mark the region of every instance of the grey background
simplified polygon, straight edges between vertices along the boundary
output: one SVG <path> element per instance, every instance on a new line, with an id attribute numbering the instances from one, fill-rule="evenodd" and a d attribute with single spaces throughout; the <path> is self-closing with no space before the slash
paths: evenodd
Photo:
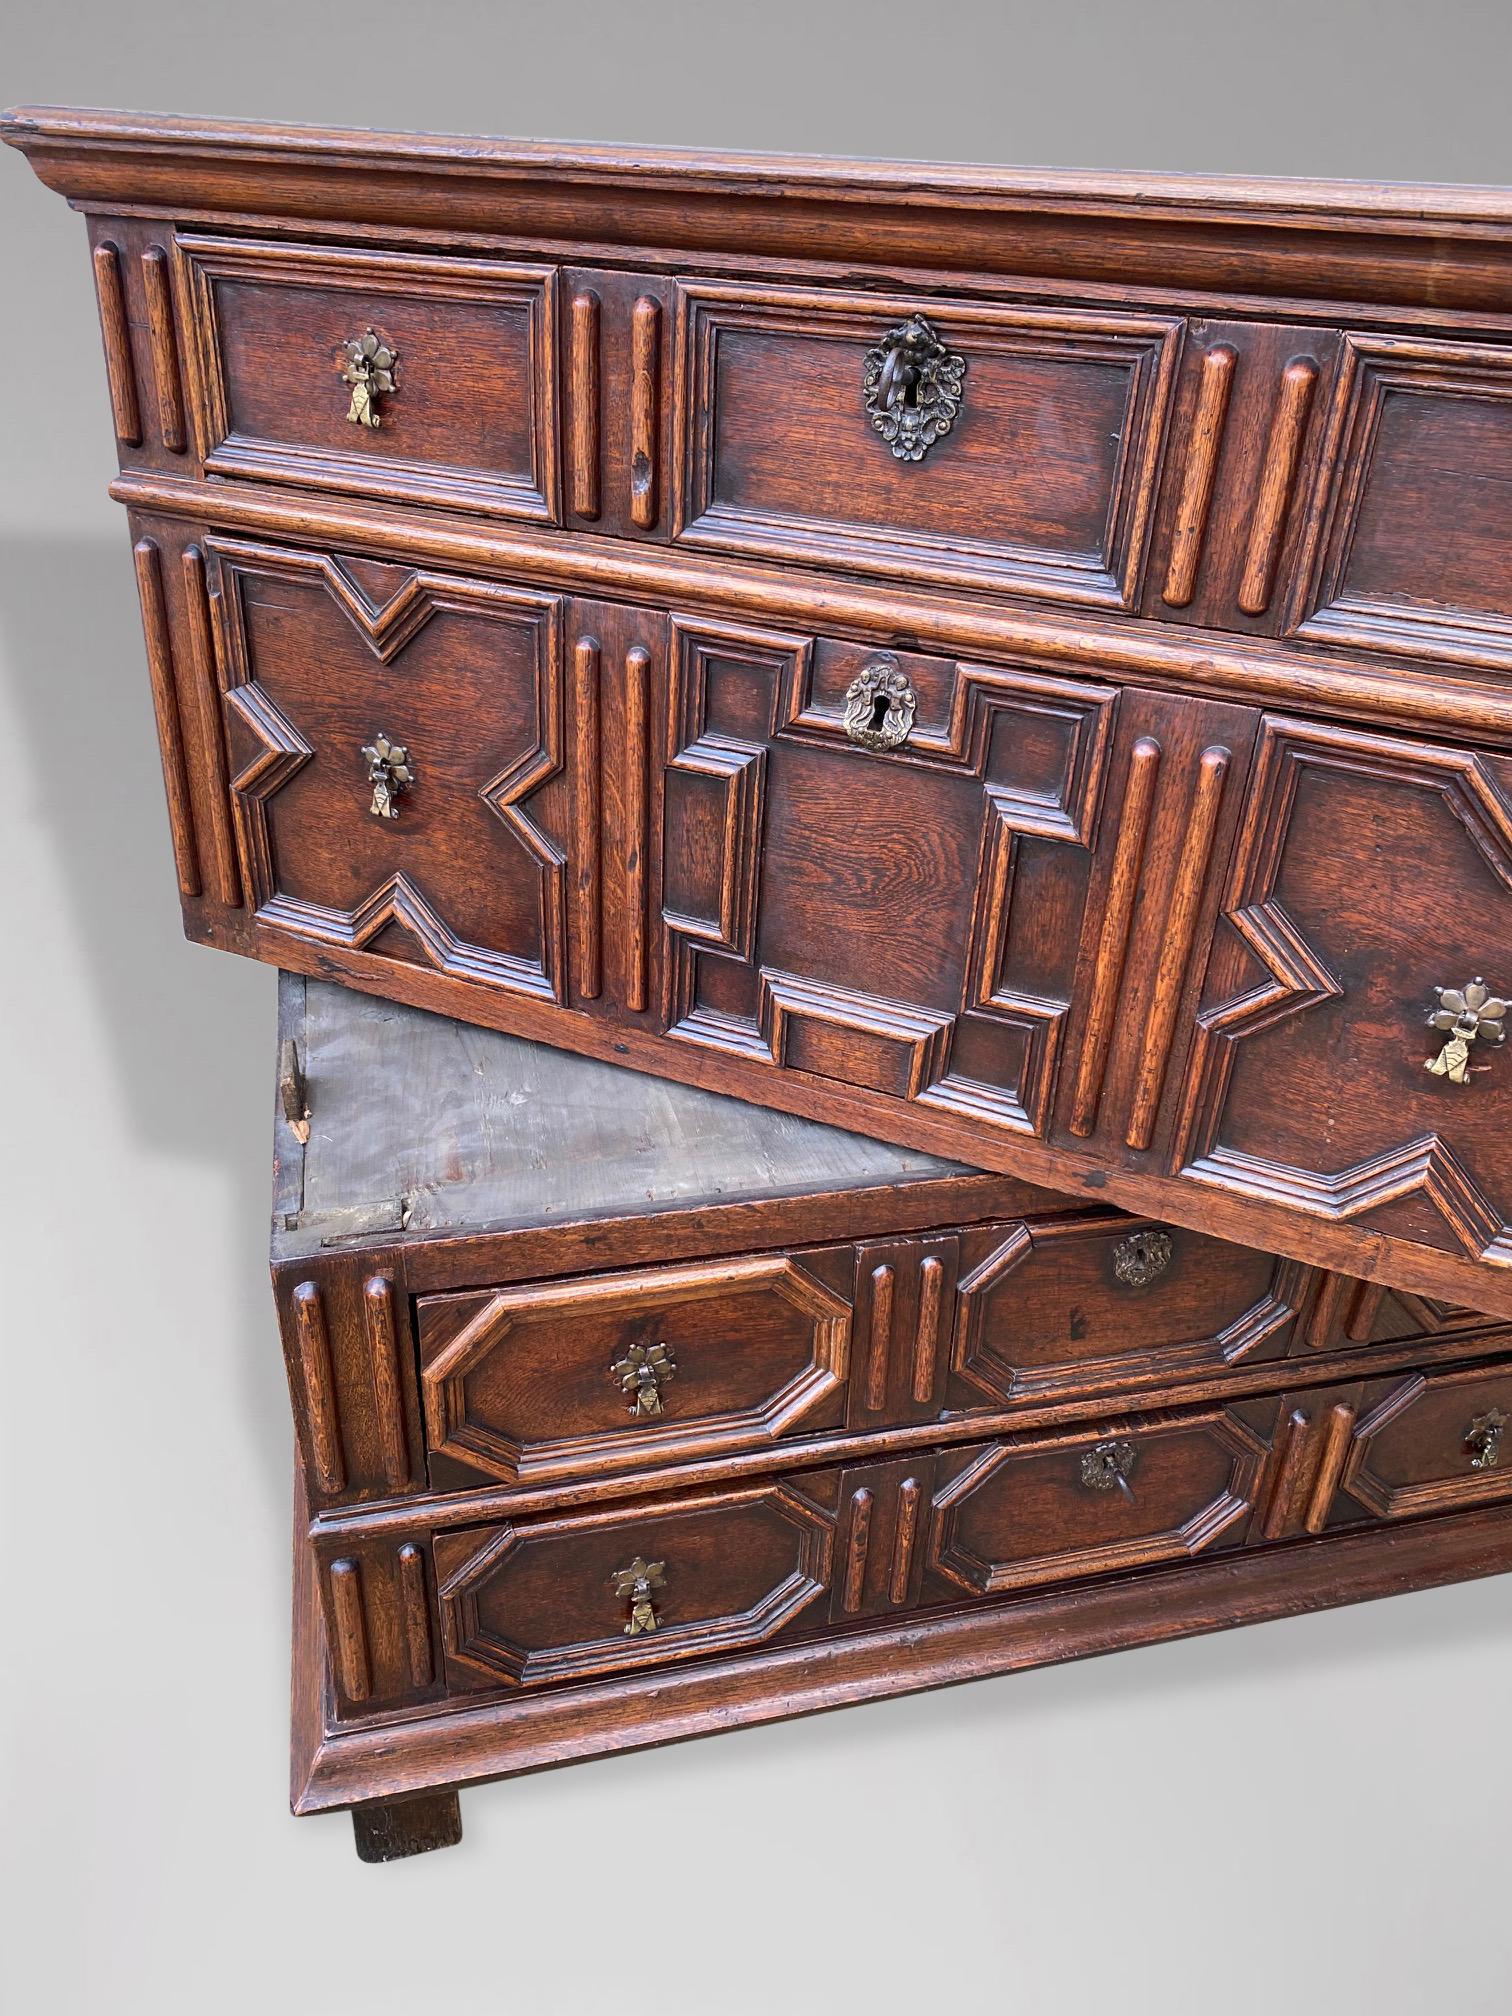
<path id="1" fill-rule="evenodd" d="M 1507 1727 L 1512 1609 L 1503 1579 L 536 1777 L 466 1795 L 463 1848 L 383 1870 L 357 1864 L 344 1818 L 293 1823 L 285 1810 L 289 1434 L 264 1266 L 274 975 L 181 942 L 124 523 L 106 497 L 112 440 L 81 224 L 10 155 L 0 165 L 0 535 L 3 1104 L 3 1736 L 6 1783 L 0 1986 L 17 2012 L 540 2012 L 910 2011 L 932 2005 L 1059 2012 L 1489 2012 L 1506 2008 Z M 1510 182 L 1506 0 L 1281 0 L 1281 5 L 845 3 L 347 1 L 12 3 L 0 45 L 0 98 L 412 128 L 1069 164 Z"/>

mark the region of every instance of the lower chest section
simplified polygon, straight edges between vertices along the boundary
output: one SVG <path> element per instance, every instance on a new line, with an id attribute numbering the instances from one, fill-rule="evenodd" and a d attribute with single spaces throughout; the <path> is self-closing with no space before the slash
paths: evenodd
<path id="1" fill-rule="evenodd" d="M 1210 1560 L 1214 1622 L 1242 1621 L 1225 1615 L 1224 1560 L 1306 1554 L 1309 1541 L 1503 1504 L 1512 1490 L 1501 1447 L 1512 1406 L 1512 1373 L 1501 1363 L 1271 1392 L 1223 1405 L 1112 1415 L 1062 1431 L 1009 1434 L 772 1472 L 706 1490 L 650 1494 L 632 1503 L 473 1519 L 455 1504 L 315 1541 L 341 1714 L 347 1718 L 741 1658 L 759 1662 L 787 1644 L 840 1645 L 884 1621 L 916 1620 L 922 1643 L 952 1620 L 1070 1588 L 1145 1591 L 1151 1635 L 1159 1635 L 1163 1570 Z"/>

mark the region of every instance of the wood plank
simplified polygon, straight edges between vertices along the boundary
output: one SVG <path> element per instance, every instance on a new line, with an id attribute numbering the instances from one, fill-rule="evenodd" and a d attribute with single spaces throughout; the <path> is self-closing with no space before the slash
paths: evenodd
<path id="1" fill-rule="evenodd" d="M 292 1151 L 280 1155 L 281 1227 L 330 1239 L 395 1232 L 410 1236 L 546 1225 L 664 1208 L 827 1193 L 966 1175 L 963 1166 L 727 1098 L 395 1004 L 314 979 L 302 983 L 286 973 L 280 980 L 280 1037 L 295 1036 L 309 1092 L 312 1136 L 303 1153 L 297 1206 Z"/>
<path id="2" fill-rule="evenodd" d="M 819 245 L 834 259 L 895 269 L 912 263 L 1069 279 L 1304 292 L 1314 296 L 1505 307 L 1512 295 L 1505 249 L 1512 234 L 1512 200 L 1504 190 L 1227 177 L 1150 176 L 895 162 L 841 163 L 810 157 L 575 146 L 181 119 L 51 107 L 17 107 L 0 118 L 0 139 L 23 149 L 41 180 L 80 205 L 100 208 L 160 200 L 166 188 L 184 212 L 244 211 L 251 174 L 262 216 L 341 216 L 348 232 L 404 228 L 525 235 L 538 245 L 596 234 L 685 264 L 689 253 L 745 253 L 757 232 L 772 258 L 810 257 Z"/>

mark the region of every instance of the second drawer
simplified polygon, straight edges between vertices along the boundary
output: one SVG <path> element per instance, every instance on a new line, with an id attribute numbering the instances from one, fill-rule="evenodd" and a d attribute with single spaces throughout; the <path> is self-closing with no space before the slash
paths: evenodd
<path id="1" fill-rule="evenodd" d="M 420 1374 L 432 1487 L 464 1489 L 488 1481 L 533 1485 L 702 1459 L 839 1432 L 871 1432 L 941 1420 L 1187 1389 L 1236 1365 L 1411 1337 L 1433 1327 L 1461 1335 L 1475 1320 L 1377 1298 L 1362 1307 L 1350 1286 L 1283 1259 L 1183 1230 L 1103 1212 L 987 1225 L 421 1297 L 416 1305 Z"/>

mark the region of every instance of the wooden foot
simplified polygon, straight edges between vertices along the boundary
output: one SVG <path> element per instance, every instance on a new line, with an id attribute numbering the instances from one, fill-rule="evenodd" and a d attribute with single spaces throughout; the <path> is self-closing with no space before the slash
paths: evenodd
<path id="1" fill-rule="evenodd" d="M 352 1808 L 352 1816 L 357 1854 L 363 1862 L 382 1863 L 461 1843 L 462 1833 L 460 1805 L 456 1790 L 443 1789 L 388 1801 L 380 1801 Z"/>

